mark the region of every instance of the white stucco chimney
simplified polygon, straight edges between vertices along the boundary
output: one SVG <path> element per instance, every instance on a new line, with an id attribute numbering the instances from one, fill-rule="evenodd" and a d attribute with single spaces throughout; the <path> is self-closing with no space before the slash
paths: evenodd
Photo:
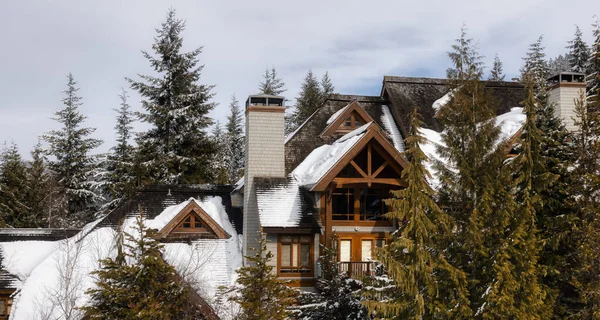
<path id="1" fill-rule="evenodd" d="M 580 73 L 567 72 L 563 72 L 548 79 L 549 87 L 549 102 L 555 104 L 555 114 L 561 118 L 567 130 L 572 131 L 578 130 L 574 123 L 574 119 L 576 116 L 574 111 L 575 107 L 574 99 L 579 99 L 581 92 L 585 92 L 586 86 L 585 80 L 585 75 Z"/>
<path id="2" fill-rule="evenodd" d="M 285 176 L 284 133 L 285 122 L 284 118 L 285 112 L 284 102 L 285 98 L 280 96 L 264 95 L 250 95 L 246 102 L 246 129 L 245 152 L 244 191 L 243 224 L 243 256 L 253 256 L 251 249 L 258 247 L 258 234 L 260 226 L 254 181 L 254 177 L 262 177 L 281 178 Z"/>

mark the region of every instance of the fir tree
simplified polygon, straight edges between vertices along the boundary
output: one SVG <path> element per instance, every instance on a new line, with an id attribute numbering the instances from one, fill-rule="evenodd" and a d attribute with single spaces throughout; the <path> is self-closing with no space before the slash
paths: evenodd
<path id="1" fill-rule="evenodd" d="M 187 288 L 181 284 L 174 268 L 165 262 L 161 254 L 162 245 L 153 238 L 153 232 L 145 226 L 143 218 L 139 215 L 136 219 L 132 234 L 125 233 L 125 241 L 118 237 L 116 257 L 101 260 L 101 268 L 93 273 L 97 278 L 96 287 L 85 292 L 90 296 L 91 302 L 89 306 L 82 308 L 86 313 L 86 317 L 90 319 L 166 319 L 196 319 L 193 315 L 186 313 Z"/>
<path id="2" fill-rule="evenodd" d="M 270 262 L 274 255 L 269 251 L 267 251 L 265 237 L 260 237 L 259 247 L 254 256 L 250 257 L 246 257 L 249 263 L 238 270 L 237 286 L 233 287 L 228 293 L 232 294 L 229 300 L 238 303 L 241 307 L 242 313 L 236 318 L 243 320 L 270 320 L 287 319 L 289 315 L 289 307 L 293 304 L 294 300 L 295 292 L 277 279 L 277 275 L 273 271 L 274 267 Z"/>
<path id="3" fill-rule="evenodd" d="M 446 70 L 447 77 L 451 82 L 451 86 L 455 87 L 461 82 L 467 80 L 480 79 L 483 71 L 482 68 L 483 67 L 482 56 L 477 52 L 477 48 L 473 42 L 473 38 L 468 38 L 467 33 L 467 28 L 463 25 L 461 29 L 461 37 L 455 40 L 456 44 L 452 45 L 453 51 L 447 53 L 453 64 L 454 65 Z"/>
<path id="4" fill-rule="evenodd" d="M 295 318 L 300 319 L 305 319 L 358 320 L 365 319 L 367 315 L 367 310 L 363 307 L 359 293 L 361 286 L 359 281 L 351 278 L 345 273 L 339 273 L 338 268 L 337 257 L 338 253 L 337 246 L 338 237 L 334 235 L 330 237 L 327 246 L 321 245 L 321 253 L 319 259 L 323 276 L 317 280 L 316 287 L 319 293 L 305 293 L 300 295 L 299 300 L 301 300 L 297 307 L 293 308 L 295 312 Z"/>
<path id="5" fill-rule="evenodd" d="M 593 25 L 594 28 L 593 33 L 594 41 L 591 47 L 591 51 L 588 62 L 588 70 L 586 79 L 587 89 L 588 90 L 587 99 L 592 103 L 597 103 L 600 99 L 600 32 L 600 18 Z"/>
<path id="6" fill-rule="evenodd" d="M 324 103 L 328 96 L 333 93 L 335 89 L 327 72 L 326 71 L 322 78 L 321 83 L 322 92 L 323 94 L 322 103 Z"/>
<path id="7" fill-rule="evenodd" d="M 123 89 L 119 97 L 121 101 L 121 107 L 113 110 L 117 112 L 116 124 L 115 127 L 117 139 L 116 138 L 117 145 L 111 149 L 111 153 L 108 156 L 108 191 L 112 200 L 108 207 L 116 207 L 121 200 L 132 193 L 135 187 L 134 157 L 135 149 L 130 143 L 133 132 L 133 114 L 127 101 L 128 96 L 127 91 Z"/>
<path id="8" fill-rule="evenodd" d="M 216 174 L 216 183 L 224 185 L 229 183 L 228 170 L 228 165 L 229 161 L 228 156 L 229 155 L 228 148 L 229 144 L 228 137 L 223 130 L 219 121 L 217 120 L 213 128 L 212 134 L 212 138 L 214 142 L 217 147 L 217 151 L 214 156 L 213 163 L 213 167 Z"/>
<path id="9" fill-rule="evenodd" d="M 238 101 L 234 95 L 232 95 L 230 106 L 230 113 L 226 127 L 227 145 L 227 161 L 228 180 L 230 184 L 235 183 L 243 174 L 245 154 L 243 124 L 243 116 Z"/>
<path id="10" fill-rule="evenodd" d="M 525 79 L 531 78 L 534 84 L 535 95 L 537 96 L 541 89 L 546 87 L 546 82 L 549 75 L 549 71 L 547 63 L 545 59 L 544 47 L 542 46 L 543 36 L 540 36 L 537 41 L 530 45 L 529 50 L 526 57 L 522 59 L 526 62 L 521 70 L 521 80 L 525 82 Z"/>
<path id="11" fill-rule="evenodd" d="M 493 66 L 489 77 L 488 80 L 493 81 L 504 81 L 505 76 L 503 73 L 503 64 L 500 60 L 497 54 L 496 54 L 494 58 Z"/>
<path id="12" fill-rule="evenodd" d="M 284 89 L 285 85 L 282 79 L 278 77 L 277 73 L 274 67 L 270 69 L 266 68 L 263 77 L 263 81 L 259 83 L 259 92 L 263 94 L 279 96 L 288 89 Z"/>
<path id="13" fill-rule="evenodd" d="M 137 138 L 142 165 L 153 183 L 199 183 L 212 181 L 213 173 L 209 165 L 215 151 L 215 146 L 205 131 L 213 122 L 207 115 L 216 105 L 208 101 L 214 96 L 211 92 L 212 86 L 198 84 L 203 66 L 198 66 L 198 56 L 201 52 L 202 47 L 187 53 L 181 52 L 183 41 L 181 34 L 185 28 L 185 22 L 176 18 L 175 12 L 172 8 L 167 14 L 166 20 L 157 31 L 153 47 L 156 57 L 146 52 L 142 52 L 159 76 L 140 75 L 141 81 L 128 80 L 132 88 L 138 91 L 144 99 L 142 102 L 145 112 L 139 115 L 141 120 L 153 126 Z"/>
<path id="14" fill-rule="evenodd" d="M 9 145 L 5 145 L 4 149 L 0 155 L 0 217 L 8 226 L 17 228 L 28 226 L 28 218 L 30 213 L 30 209 L 27 205 L 27 169 L 19 153 L 16 145 L 13 143 Z"/>
<path id="15" fill-rule="evenodd" d="M 551 76 L 559 74 L 563 72 L 571 72 L 570 55 L 565 53 L 564 57 L 562 54 L 557 57 L 553 59 L 554 58 L 550 58 L 548 62 L 548 75 Z"/>
<path id="16" fill-rule="evenodd" d="M 286 132 L 292 132 L 320 107 L 323 101 L 323 91 L 318 80 L 314 75 L 310 69 L 302 84 L 300 93 L 296 100 L 295 110 L 289 119 L 286 128 Z"/>
<path id="17" fill-rule="evenodd" d="M 582 33 L 579 27 L 580 26 L 576 26 L 575 36 L 573 40 L 569 41 L 569 45 L 566 47 L 570 50 L 569 53 L 569 62 L 571 67 L 570 71 L 582 73 L 586 73 L 587 69 L 587 65 L 589 58 L 589 50 L 585 42 L 582 38 Z"/>
<path id="18" fill-rule="evenodd" d="M 49 211 L 53 209 L 53 201 L 56 197 L 56 190 L 52 190 L 52 178 L 48 172 L 43 150 L 39 142 L 31 152 L 32 159 L 27 169 L 27 203 L 30 209 L 28 223 L 28 227 L 43 227 L 48 225 L 48 221 Z"/>
<path id="19" fill-rule="evenodd" d="M 90 152 L 101 144 L 101 140 L 88 137 L 94 132 L 96 128 L 82 127 L 86 117 L 80 113 L 79 108 L 82 104 L 81 99 L 77 94 L 76 82 L 71 74 L 69 74 L 63 102 L 65 108 L 56 112 L 54 120 L 62 125 L 62 129 L 51 131 L 41 137 L 49 144 L 49 154 L 55 157 L 55 161 L 50 163 L 50 167 L 57 180 L 59 186 L 63 189 L 67 199 L 67 213 L 66 220 L 62 222 L 69 226 L 76 225 L 82 225 L 90 221 L 95 210 L 94 206 L 101 198 L 97 192 L 97 184 L 91 179 L 96 163 Z"/>
<path id="20" fill-rule="evenodd" d="M 415 107 L 411 117 L 409 137 L 404 140 L 407 150 L 405 154 L 409 162 L 402 172 L 402 179 L 408 183 L 405 189 L 392 192 L 393 198 L 386 201 L 391 210 L 386 215 L 388 219 L 402 221 L 399 230 L 393 234 L 389 245 L 378 251 L 377 258 L 382 262 L 396 286 L 396 298 L 378 301 L 372 297 L 366 303 L 371 312 L 375 312 L 378 318 L 425 319 L 445 319 L 470 318 L 471 314 L 466 285 L 466 277 L 463 271 L 452 266 L 447 260 L 444 245 L 445 241 L 451 234 L 452 227 L 449 216 L 438 207 L 434 200 L 434 192 L 425 179 L 431 177 L 425 166 L 427 157 L 419 146 L 427 142 L 420 132 L 422 120 Z"/>

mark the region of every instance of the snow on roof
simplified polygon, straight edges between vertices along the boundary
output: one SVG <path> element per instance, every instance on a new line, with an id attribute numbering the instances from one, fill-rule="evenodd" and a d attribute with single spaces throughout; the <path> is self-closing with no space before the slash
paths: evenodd
<path id="1" fill-rule="evenodd" d="M 263 188 L 257 187 L 257 199 L 258 209 L 261 225 L 264 227 L 294 227 L 298 225 L 302 216 L 302 201 L 298 182 L 290 175 L 288 178 L 281 181 L 273 182 L 267 187 Z"/>
<path id="2" fill-rule="evenodd" d="M 330 116 L 326 123 L 328 125 L 335 121 L 340 115 L 341 114 L 351 105 L 349 104 L 335 112 L 334 114 Z"/>
<path id="3" fill-rule="evenodd" d="M 85 306 L 90 300 L 84 292 L 95 285 L 94 277 L 90 273 L 100 267 L 98 260 L 116 256 L 115 243 L 115 229 L 108 227 L 92 229 L 98 222 L 91 224 L 74 237 L 61 241 L 54 242 L 30 241 L 0 243 L 0 247 L 4 254 L 3 264 L 9 272 L 22 277 L 20 291 L 14 298 L 11 320 L 49 318 L 60 318 L 60 308 L 52 307 L 64 288 L 60 280 L 67 270 L 73 271 L 70 277 L 75 299 L 75 307 Z M 167 208 L 154 219 L 147 220 L 146 224 L 152 228 L 162 228 L 182 209 L 193 200 L 232 237 L 228 239 L 206 239 L 196 240 L 189 243 L 165 243 L 164 248 L 164 259 L 174 266 L 181 276 L 189 282 L 207 302 L 213 303 L 218 286 L 231 284 L 236 279 L 235 270 L 242 265 L 242 256 L 240 240 L 229 220 L 220 197 L 209 197 L 202 201 L 191 199 Z M 124 230 L 131 233 L 135 218 L 131 217 L 123 222 Z"/>
<path id="4" fill-rule="evenodd" d="M 382 105 L 382 123 L 392 139 L 394 147 L 400 152 L 404 152 L 404 142 L 402 136 L 397 127 L 394 121 L 391 113 L 387 105 Z"/>
<path id="5" fill-rule="evenodd" d="M 434 102 L 432 105 L 432 108 L 437 112 L 451 100 L 454 94 L 456 89 L 453 89 L 451 90 L 443 96 L 435 101 Z"/>
<path id="6" fill-rule="evenodd" d="M 351 149 L 365 132 L 367 128 L 373 122 L 370 122 L 362 126 L 343 136 L 330 145 L 324 145 L 315 149 L 293 170 L 292 174 L 299 186 L 306 187 L 312 187 Z"/>
<path id="7" fill-rule="evenodd" d="M 426 165 L 426 167 L 433 177 L 428 181 L 435 190 L 439 187 L 438 173 L 433 168 L 434 163 L 438 161 L 445 163 L 445 159 L 438 154 L 437 149 L 438 146 L 444 146 L 441 134 L 433 130 L 422 128 L 421 133 L 429 142 L 420 146 L 429 159 Z M 507 113 L 503 114 L 496 117 L 496 123 L 500 128 L 500 132 L 497 143 L 510 138 L 521 128 L 525 121 L 526 117 L 523 113 L 523 108 L 519 107 L 511 108 L 511 110 Z"/>
<path id="8" fill-rule="evenodd" d="M 233 192 L 239 191 L 244 185 L 244 176 L 243 176 L 234 184 L 234 188 Z"/>

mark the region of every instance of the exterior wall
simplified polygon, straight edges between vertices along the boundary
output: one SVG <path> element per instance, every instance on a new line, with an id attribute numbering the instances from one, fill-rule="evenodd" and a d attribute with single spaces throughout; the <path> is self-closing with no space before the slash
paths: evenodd
<path id="1" fill-rule="evenodd" d="M 574 123 L 575 114 L 574 110 L 575 106 L 574 101 L 580 97 L 580 93 L 585 89 L 585 84 L 563 84 L 561 83 L 550 89 L 550 93 L 549 100 L 551 103 L 555 103 L 555 115 L 561 118 L 567 130 L 572 131 L 578 130 Z"/>
<path id="2" fill-rule="evenodd" d="M 243 195 L 239 192 L 235 192 L 231 194 L 231 205 L 234 207 L 238 208 L 243 206 L 243 202 L 244 200 Z"/>
<path id="3" fill-rule="evenodd" d="M 245 165 L 244 190 L 243 239 L 243 252 L 244 256 L 251 256 L 253 249 L 258 247 L 258 237 L 260 226 L 254 181 L 254 177 L 285 177 L 284 158 L 284 113 L 285 109 L 282 107 L 266 107 L 259 110 L 248 110 L 246 117 L 246 137 L 245 150 L 246 154 Z"/>

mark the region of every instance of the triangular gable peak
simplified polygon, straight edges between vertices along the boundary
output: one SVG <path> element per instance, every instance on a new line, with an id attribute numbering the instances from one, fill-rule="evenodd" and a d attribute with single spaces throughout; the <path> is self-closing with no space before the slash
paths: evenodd
<path id="1" fill-rule="evenodd" d="M 361 138 L 346 154 L 337 161 L 326 174 L 322 176 L 316 184 L 312 187 L 311 191 L 325 191 L 333 181 L 339 188 L 345 185 L 360 184 L 365 184 L 370 187 L 373 184 L 384 184 L 398 186 L 405 186 L 405 182 L 401 180 L 401 172 L 407 163 L 400 153 L 381 132 L 382 129 L 375 123 L 371 123 L 368 127 L 365 134 Z"/>
<path id="2" fill-rule="evenodd" d="M 169 223 L 158 232 L 157 237 L 159 239 L 169 241 L 167 240 L 198 239 L 202 238 L 215 239 L 227 239 L 232 237 L 217 223 L 194 201 L 190 201 Z"/>
<path id="3" fill-rule="evenodd" d="M 367 123 L 374 121 L 372 118 L 356 100 L 355 100 L 339 111 L 341 111 L 335 118 L 330 121 L 328 125 L 320 135 L 321 137 L 330 136 L 336 134 L 346 134 L 362 126 Z"/>

